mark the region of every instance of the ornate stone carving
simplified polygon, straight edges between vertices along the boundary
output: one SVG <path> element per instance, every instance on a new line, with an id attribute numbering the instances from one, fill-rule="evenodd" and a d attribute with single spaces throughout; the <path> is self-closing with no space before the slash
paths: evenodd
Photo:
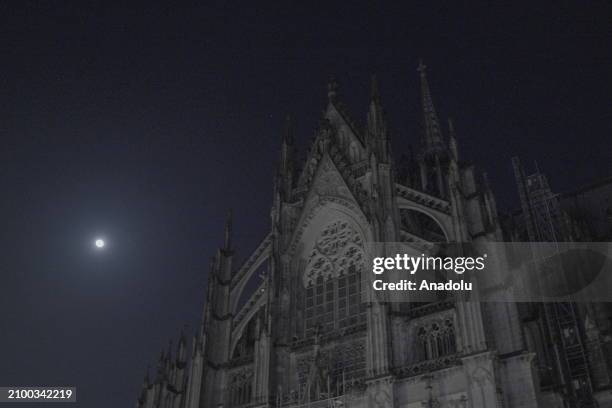
<path id="1" fill-rule="evenodd" d="M 363 244 L 361 236 L 351 227 L 347 221 L 337 221 L 328 225 L 321 233 L 320 238 L 316 241 L 313 249 L 309 256 L 306 270 L 304 276 L 304 284 L 307 286 L 315 281 L 318 276 L 323 276 L 324 279 L 335 278 L 348 273 L 349 268 L 354 267 L 357 271 L 364 267 L 364 259 Z"/>
<path id="2" fill-rule="evenodd" d="M 231 406 L 236 406 L 249 403 L 251 400 L 253 392 L 253 366 L 239 368 L 233 371 L 229 375 L 229 381 L 227 390 L 228 394 L 228 400 Z"/>

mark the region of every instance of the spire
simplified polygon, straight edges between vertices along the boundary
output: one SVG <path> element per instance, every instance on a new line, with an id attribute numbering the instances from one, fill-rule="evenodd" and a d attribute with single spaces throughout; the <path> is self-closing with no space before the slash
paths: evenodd
<path id="1" fill-rule="evenodd" d="M 291 116 L 292 115 L 287 114 L 286 116 L 285 123 L 285 128 L 283 134 L 283 143 L 287 144 L 288 145 L 293 145 L 294 139 L 294 129 L 293 120 Z"/>
<path id="2" fill-rule="evenodd" d="M 294 126 L 292 118 L 290 115 L 286 115 L 285 127 L 283 132 L 281 150 L 281 160 L 279 172 L 283 175 L 288 175 L 292 170 L 292 165 L 294 149 Z"/>
<path id="3" fill-rule="evenodd" d="M 369 111 L 367 117 L 368 132 L 369 138 L 369 143 L 378 156 L 378 159 L 387 162 L 388 160 L 388 153 L 387 128 L 383 108 L 381 102 L 380 93 L 377 79 L 375 75 L 372 75 L 371 82 L 371 98 Z"/>
<path id="4" fill-rule="evenodd" d="M 210 316 L 209 316 L 213 301 L 214 301 L 213 294 L 214 287 L 215 263 L 216 262 L 215 257 L 211 257 L 209 263 L 208 282 L 206 288 L 206 297 L 203 303 L 202 313 L 200 321 L 200 329 L 198 335 L 198 341 L 202 341 L 205 335 L 206 327 L 209 321 Z"/>
<path id="5" fill-rule="evenodd" d="M 449 138 L 449 148 L 454 159 L 457 160 L 458 158 L 458 148 L 455 131 L 454 126 L 454 124 L 452 118 L 448 118 Z"/>
<path id="6" fill-rule="evenodd" d="M 454 124 L 452 118 L 449 117 L 448 120 L 449 132 L 449 136 L 454 138 L 455 136 Z"/>
<path id="7" fill-rule="evenodd" d="M 289 197 L 293 186 L 296 150 L 294 142 L 294 125 L 291 115 L 286 115 L 285 126 L 283 131 L 281 147 L 280 162 L 278 168 L 278 173 L 274 181 L 274 191 L 275 197 L 279 194 L 281 199 L 285 200 Z"/>
<path id="8" fill-rule="evenodd" d="M 380 104 L 380 94 L 379 90 L 378 81 L 376 75 L 372 75 L 371 80 L 371 101 L 375 103 Z"/>
<path id="9" fill-rule="evenodd" d="M 181 329 L 180 333 L 178 345 L 177 350 L 177 361 L 181 362 L 186 360 L 186 342 L 187 342 L 185 334 L 185 326 Z"/>
<path id="10" fill-rule="evenodd" d="M 338 84 L 335 78 L 333 77 L 329 80 L 328 87 L 328 98 L 330 102 L 333 102 L 337 96 L 338 88 Z"/>
<path id="11" fill-rule="evenodd" d="M 224 250 L 228 251 L 231 250 L 231 245 L 232 223 L 232 212 L 233 211 L 229 210 L 226 220 L 225 226 L 224 237 Z"/>
<path id="12" fill-rule="evenodd" d="M 421 100 L 423 111 L 423 125 L 424 129 L 425 145 L 430 146 L 439 143 L 442 141 L 441 133 L 437 115 L 432 100 L 426 74 L 426 65 L 424 65 L 422 60 L 420 60 L 417 70 L 420 74 L 421 90 Z"/>

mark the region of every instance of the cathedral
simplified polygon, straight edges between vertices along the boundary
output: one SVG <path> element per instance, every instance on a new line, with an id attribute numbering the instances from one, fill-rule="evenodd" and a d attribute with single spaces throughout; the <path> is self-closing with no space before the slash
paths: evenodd
<path id="1" fill-rule="evenodd" d="M 367 266 L 368 242 L 399 242 L 424 252 L 434 243 L 467 243 L 477 251 L 492 242 L 550 239 L 543 226 L 558 225 L 554 239 L 593 239 L 586 225 L 572 221 L 562 202 L 546 214 L 554 223 L 540 222 L 537 197 L 551 193 L 543 177 L 526 176 L 518 159 L 514 164 L 522 207 L 517 213 L 500 214 L 486 176 L 462 158 L 453 123 L 440 122 L 430 92 L 425 64 L 418 65 L 422 111 L 422 133 L 413 152 L 391 147 L 383 106 L 374 77 L 365 126 L 358 126 L 344 106 L 336 83 L 332 80 L 327 87 L 327 105 L 305 160 L 298 160 L 290 119 L 282 136 L 278 170 L 275 178 L 270 229 L 242 264 L 234 264 L 231 217 L 227 219 L 224 243 L 211 262 L 201 326 L 192 340 L 182 334 L 176 349 L 161 353 L 155 377 L 146 376 L 136 406 L 142 408 L 316 407 L 489 408 L 521 408 L 612 407 L 612 314 L 606 305 L 494 303 L 469 302 L 452 295 L 441 296 L 437 301 L 402 304 L 364 296 L 366 289 L 361 273 Z M 609 197 L 612 184 L 608 180 L 605 193 Z"/>

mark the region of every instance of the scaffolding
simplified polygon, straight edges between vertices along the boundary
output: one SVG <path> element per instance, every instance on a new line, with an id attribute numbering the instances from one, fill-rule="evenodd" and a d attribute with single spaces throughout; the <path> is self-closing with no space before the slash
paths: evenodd
<path id="1" fill-rule="evenodd" d="M 326 384 L 317 383 L 312 370 L 309 374 L 298 386 L 298 390 L 284 394 L 280 388 L 278 393 L 273 399 L 275 408 L 343 408 L 358 405 L 366 399 L 365 390 L 365 385 L 362 380 L 354 378 L 347 378 L 343 369 L 332 381 L 332 377 L 328 371 L 325 376 Z M 320 388 L 324 385 L 323 389 Z"/>
<path id="2" fill-rule="evenodd" d="M 574 408 L 591 408 L 597 406 L 593 396 L 593 390 L 583 332 L 579 314 L 576 304 L 572 302 L 552 302 L 538 305 L 542 313 L 546 331 L 548 335 L 556 368 L 558 385 L 564 392 L 568 406 Z M 522 214 L 526 232 L 529 242 L 541 242 L 556 243 L 564 241 L 571 241 L 569 229 L 560 207 L 558 196 L 552 193 L 546 176 L 540 172 L 536 165 L 536 173 L 526 176 L 523 168 L 518 157 L 514 157 L 512 161 L 521 203 Z"/>

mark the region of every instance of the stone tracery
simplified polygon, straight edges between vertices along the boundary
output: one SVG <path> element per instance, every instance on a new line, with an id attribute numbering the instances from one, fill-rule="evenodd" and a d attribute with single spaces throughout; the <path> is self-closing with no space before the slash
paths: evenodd
<path id="1" fill-rule="evenodd" d="M 229 384 L 229 402 L 231 406 L 237 406 L 249 403 L 251 401 L 253 389 L 252 383 L 254 374 L 252 367 L 240 369 L 231 374 Z"/>
<path id="2" fill-rule="evenodd" d="M 309 256 L 306 270 L 304 276 L 304 280 L 305 286 L 313 284 L 320 275 L 325 280 L 348 274 L 350 268 L 360 271 L 364 265 L 363 243 L 362 239 L 358 232 L 351 227 L 347 221 L 337 221 L 328 225 L 321 233 L 320 237 L 316 242 Z"/>
<path id="3" fill-rule="evenodd" d="M 454 323 L 451 317 L 429 320 L 423 323 L 416 328 L 417 342 L 417 356 L 418 360 L 430 360 L 453 354 L 457 352 Z"/>

